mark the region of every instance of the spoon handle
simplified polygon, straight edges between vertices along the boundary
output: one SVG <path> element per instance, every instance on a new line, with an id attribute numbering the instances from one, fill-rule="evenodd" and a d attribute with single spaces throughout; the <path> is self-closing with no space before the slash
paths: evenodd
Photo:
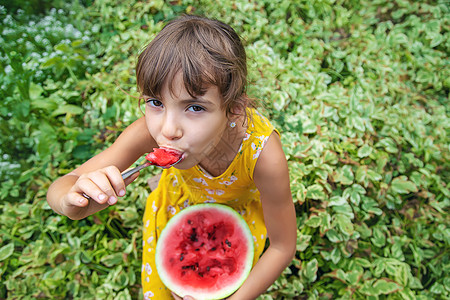
<path id="1" fill-rule="evenodd" d="M 141 170 L 146 167 L 151 165 L 152 164 L 148 162 L 144 162 L 144 163 L 140 165 L 122 173 L 122 177 L 124 180 L 132 175 L 137 172 Z"/>

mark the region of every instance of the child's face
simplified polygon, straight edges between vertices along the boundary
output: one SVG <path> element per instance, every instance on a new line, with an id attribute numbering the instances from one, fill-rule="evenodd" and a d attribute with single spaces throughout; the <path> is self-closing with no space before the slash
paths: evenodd
<path id="1" fill-rule="evenodd" d="M 215 147 L 222 137 L 227 127 L 228 121 L 225 110 L 221 108 L 221 98 L 218 88 L 214 86 L 209 87 L 204 95 L 193 99 L 185 89 L 181 73 L 178 73 L 174 79 L 173 84 L 173 93 L 170 92 L 167 84 L 162 88 L 161 99 L 150 99 L 146 100 L 145 116 L 148 129 L 150 133 L 160 147 L 170 148 L 180 150 L 183 154 L 183 160 L 175 166 L 180 169 L 188 169 L 200 163 L 206 157 L 213 155 Z"/>

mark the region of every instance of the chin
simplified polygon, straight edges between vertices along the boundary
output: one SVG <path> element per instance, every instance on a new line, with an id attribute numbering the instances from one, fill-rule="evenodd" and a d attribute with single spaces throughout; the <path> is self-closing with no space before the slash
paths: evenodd
<path id="1" fill-rule="evenodd" d="M 198 163 L 195 163 L 187 161 L 183 161 L 173 166 L 173 168 L 175 168 L 181 170 L 186 170 L 191 168 L 195 166 Z"/>

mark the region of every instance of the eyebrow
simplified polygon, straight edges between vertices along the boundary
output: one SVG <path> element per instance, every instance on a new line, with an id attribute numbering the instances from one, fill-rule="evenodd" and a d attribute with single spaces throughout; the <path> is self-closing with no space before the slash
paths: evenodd
<path id="1" fill-rule="evenodd" d="M 199 98 L 191 98 L 183 99 L 179 101 L 180 103 L 185 105 L 195 103 L 197 103 L 205 105 L 215 105 L 215 103 L 214 102 L 201 97 L 197 97 Z M 160 100 L 161 102 L 161 99 L 155 97 L 151 97 L 146 95 L 143 95 L 144 102 L 146 100 L 152 99 L 155 100 Z"/>
<path id="2" fill-rule="evenodd" d="M 201 98 L 190 98 L 181 100 L 179 101 L 183 104 L 187 104 L 196 103 L 207 105 L 214 105 L 214 102 L 211 101 L 200 97 Z"/>

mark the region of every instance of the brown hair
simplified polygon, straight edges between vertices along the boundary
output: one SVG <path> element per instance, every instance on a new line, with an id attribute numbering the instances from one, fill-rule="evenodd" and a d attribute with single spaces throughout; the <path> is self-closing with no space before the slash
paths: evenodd
<path id="1" fill-rule="evenodd" d="M 182 73 L 185 89 L 193 97 L 204 95 L 208 86 L 213 85 L 217 86 L 222 97 L 222 106 L 228 114 L 232 114 L 234 108 L 245 108 L 249 103 L 245 91 L 247 83 L 247 76 L 246 53 L 240 38 L 233 28 L 221 21 L 208 19 L 204 17 L 189 15 L 184 15 L 169 22 L 147 46 L 139 56 L 136 68 L 137 83 L 140 94 L 159 99 L 163 85 L 167 83 L 170 91 L 173 92 L 173 79 L 178 72 Z"/>

